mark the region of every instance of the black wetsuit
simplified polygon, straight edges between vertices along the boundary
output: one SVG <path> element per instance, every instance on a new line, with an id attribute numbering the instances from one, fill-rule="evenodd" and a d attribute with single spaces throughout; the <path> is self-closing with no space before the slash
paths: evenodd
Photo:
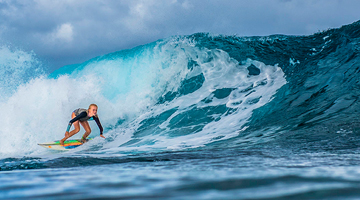
<path id="1" fill-rule="evenodd" d="M 98 126 L 100 130 L 100 135 L 104 134 L 103 133 L 103 128 L 97 115 L 93 116 L 94 117 L 89 117 L 86 109 L 79 108 L 79 109 L 74 110 L 75 117 L 69 121 L 69 124 L 67 130 L 68 133 L 73 123 L 79 120 L 79 121 L 84 122 L 82 121 L 87 121 L 93 119 L 96 123 Z"/>

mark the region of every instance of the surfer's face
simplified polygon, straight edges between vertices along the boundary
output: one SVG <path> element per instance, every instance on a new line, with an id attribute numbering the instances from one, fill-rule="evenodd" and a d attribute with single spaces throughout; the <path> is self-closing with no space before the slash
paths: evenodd
<path id="1" fill-rule="evenodd" d="M 89 116 L 91 117 L 96 115 L 97 113 L 97 107 L 95 106 L 91 106 L 88 112 Z"/>

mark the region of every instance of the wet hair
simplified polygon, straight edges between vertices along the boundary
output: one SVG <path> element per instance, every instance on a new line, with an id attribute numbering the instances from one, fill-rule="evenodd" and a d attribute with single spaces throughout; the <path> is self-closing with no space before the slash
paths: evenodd
<path id="1" fill-rule="evenodd" d="M 90 104 L 89 108 L 88 109 L 89 111 L 91 107 L 94 106 L 97 108 L 99 107 L 95 104 Z"/>

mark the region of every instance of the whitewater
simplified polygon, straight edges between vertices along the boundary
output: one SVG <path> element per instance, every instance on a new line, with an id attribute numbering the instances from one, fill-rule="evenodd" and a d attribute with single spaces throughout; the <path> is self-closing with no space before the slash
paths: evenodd
<path id="1" fill-rule="evenodd" d="M 186 36 L 174 36 L 133 48 L 99 56 L 80 64 L 67 65 L 50 73 L 34 52 L 26 52 L 11 46 L 0 46 L 0 108 L 0 199 L 101 199 L 106 198 L 125 199 L 360 199 L 360 141 L 359 104 L 358 99 L 360 86 L 359 79 L 360 21 L 352 24 L 306 36 L 275 35 L 263 37 L 243 37 L 198 33 Z M 90 122 L 93 139 L 84 145 L 73 150 L 64 152 L 45 149 L 36 144 L 63 138 L 72 111 L 77 108 L 86 108 L 92 103 L 96 103 L 106 139 L 100 138 L 96 123 Z M 81 138 L 82 131 L 73 138 Z"/>

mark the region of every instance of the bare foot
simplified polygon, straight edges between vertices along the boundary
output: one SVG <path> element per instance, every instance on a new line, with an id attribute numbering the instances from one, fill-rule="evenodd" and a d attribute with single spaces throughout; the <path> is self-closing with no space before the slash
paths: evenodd
<path id="1" fill-rule="evenodd" d="M 64 145 L 64 140 L 60 140 L 60 145 L 64 146 L 62 145 Z"/>
<path id="2" fill-rule="evenodd" d="M 83 137 L 82 136 L 81 143 L 85 143 L 86 141 L 87 140 Z"/>

